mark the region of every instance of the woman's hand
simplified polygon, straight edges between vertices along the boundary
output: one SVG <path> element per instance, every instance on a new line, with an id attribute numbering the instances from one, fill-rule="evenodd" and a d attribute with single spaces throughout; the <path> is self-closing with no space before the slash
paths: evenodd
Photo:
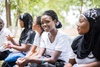
<path id="1" fill-rule="evenodd" d="M 14 37 L 12 37 L 9 35 L 7 36 L 6 36 L 8 41 L 12 41 Z"/>
<path id="2" fill-rule="evenodd" d="M 28 63 L 28 59 L 26 58 L 18 58 L 16 62 L 16 64 L 20 66 L 20 65 L 23 66 L 27 64 Z"/>
<path id="3" fill-rule="evenodd" d="M 68 63 L 63 66 L 65 67 L 72 67 L 72 64 L 70 63 Z"/>

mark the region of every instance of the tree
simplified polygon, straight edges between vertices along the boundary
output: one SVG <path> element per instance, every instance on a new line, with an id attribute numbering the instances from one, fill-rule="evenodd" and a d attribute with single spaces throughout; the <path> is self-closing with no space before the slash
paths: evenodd
<path id="1" fill-rule="evenodd" d="M 10 6 L 10 0 L 5 0 L 6 12 L 7 25 L 7 27 L 11 26 L 11 19 Z"/>

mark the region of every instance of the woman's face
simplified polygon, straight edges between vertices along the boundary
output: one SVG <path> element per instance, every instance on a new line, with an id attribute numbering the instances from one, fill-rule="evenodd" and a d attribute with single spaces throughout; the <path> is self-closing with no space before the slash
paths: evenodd
<path id="1" fill-rule="evenodd" d="M 20 24 L 21 28 L 24 28 L 24 23 L 21 19 L 20 21 Z"/>
<path id="2" fill-rule="evenodd" d="M 77 26 L 78 33 L 81 34 L 85 34 L 89 32 L 89 29 L 90 25 L 88 21 L 87 22 L 87 18 L 86 20 L 82 15 L 79 17 L 79 22 Z"/>
<path id="3" fill-rule="evenodd" d="M 38 29 L 40 26 L 36 23 L 37 21 L 36 19 L 34 23 L 33 22 L 32 30 L 38 30 Z"/>
<path id="4" fill-rule="evenodd" d="M 41 18 L 41 22 L 42 28 L 45 30 L 43 31 L 49 32 L 54 29 L 55 29 L 55 24 L 57 23 L 53 20 L 52 19 L 51 17 L 47 15 L 43 15 Z"/>

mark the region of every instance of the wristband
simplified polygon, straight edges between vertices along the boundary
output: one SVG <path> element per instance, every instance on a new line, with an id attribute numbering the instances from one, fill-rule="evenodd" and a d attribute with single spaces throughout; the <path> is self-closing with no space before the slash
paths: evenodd
<path id="1" fill-rule="evenodd" d="M 45 62 L 43 58 L 42 60 L 42 64 L 46 63 Z"/>
<path id="2" fill-rule="evenodd" d="M 11 45 L 9 45 L 6 47 L 11 49 Z"/>

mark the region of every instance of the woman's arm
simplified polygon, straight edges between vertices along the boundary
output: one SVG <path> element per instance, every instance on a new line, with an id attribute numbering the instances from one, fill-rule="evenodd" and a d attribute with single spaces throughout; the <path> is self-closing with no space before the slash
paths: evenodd
<path id="1" fill-rule="evenodd" d="M 88 64 L 81 64 L 77 66 L 81 67 L 100 67 L 100 61 L 95 61 L 97 62 L 93 62 Z"/>
<path id="2" fill-rule="evenodd" d="M 18 59 L 16 62 L 16 64 L 19 65 L 24 65 L 30 62 L 33 63 L 42 63 L 42 60 L 38 58 L 40 57 L 44 54 L 45 50 L 45 48 L 39 48 L 40 51 L 39 51 L 38 55 L 37 55 L 33 57 L 30 57 L 23 59 L 20 63 Z"/>
<path id="3" fill-rule="evenodd" d="M 42 61 L 50 63 L 52 63 L 56 62 L 56 61 L 60 55 L 62 53 L 59 51 L 55 51 L 53 55 L 54 56 L 52 56 L 49 58 L 40 59 L 38 58 L 35 59 L 34 57 L 34 59 L 30 58 L 27 60 L 30 61 L 32 63 L 42 63 Z M 42 53 L 44 52 L 42 52 L 41 51 L 40 49 L 40 51 L 41 53 L 40 54 L 37 56 L 41 57 L 39 56 L 43 54 L 41 54 Z"/>
<path id="4" fill-rule="evenodd" d="M 13 36 L 12 38 L 9 34 L 8 36 L 6 36 L 8 41 L 9 41 L 14 45 L 20 45 L 18 44 L 14 41 Z"/>
<path id="5" fill-rule="evenodd" d="M 32 45 L 26 44 L 21 46 L 14 45 L 10 45 L 10 47 L 19 51 L 22 51 L 27 52 L 31 46 Z"/>
<path id="6" fill-rule="evenodd" d="M 33 45 L 31 49 L 27 54 L 25 57 L 29 57 L 36 53 L 36 50 L 37 46 Z"/>
<path id="7" fill-rule="evenodd" d="M 64 67 L 71 67 L 76 63 L 75 59 L 69 59 L 69 62 L 64 65 Z"/>

